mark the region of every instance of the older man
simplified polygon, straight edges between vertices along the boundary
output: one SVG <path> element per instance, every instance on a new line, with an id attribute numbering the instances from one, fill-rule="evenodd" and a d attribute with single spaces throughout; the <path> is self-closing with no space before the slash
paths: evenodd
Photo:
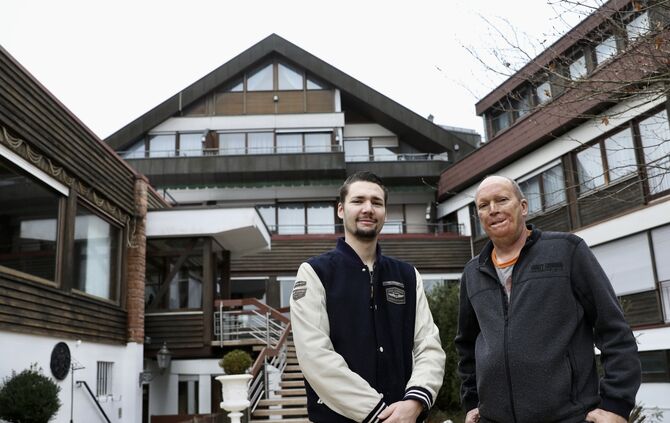
<path id="1" fill-rule="evenodd" d="M 458 369 L 462 380 L 461 393 L 462 404 L 467 412 L 466 423 L 483 422 L 602 422 L 625 423 L 634 404 L 641 377 L 640 364 L 635 340 L 623 314 L 609 280 L 584 241 L 573 234 L 541 231 L 526 224 L 528 204 L 516 182 L 505 177 L 491 176 L 483 180 L 476 192 L 475 203 L 481 224 L 490 240 L 480 253 L 467 264 L 462 275 L 458 330 L 455 341 L 460 358 Z M 593 346 L 599 347 L 604 374 L 599 382 Z"/>

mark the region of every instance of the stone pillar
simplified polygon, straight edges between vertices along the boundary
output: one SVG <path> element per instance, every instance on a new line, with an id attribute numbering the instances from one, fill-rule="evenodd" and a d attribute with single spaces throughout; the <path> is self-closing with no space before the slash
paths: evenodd
<path id="1" fill-rule="evenodd" d="M 135 181 L 134 195 L 135 209 L 135 215 L 129 226 L 130 233 L 129 238 L 131 244 L 128 249 L 127 260 L 128 265 L 127 276 L 127 296 L 126 301 L 128 313 L 128 342 L 144 343 L 144 308 L 145 302 L 144 298 L 146 262 L 146 219 L 148 204 L 147 192 L 148 182 L 144 176 L 138 175 Z"/>

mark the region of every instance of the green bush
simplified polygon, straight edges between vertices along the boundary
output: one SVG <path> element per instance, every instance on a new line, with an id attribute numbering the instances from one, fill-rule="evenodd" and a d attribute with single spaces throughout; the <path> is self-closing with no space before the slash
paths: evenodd
<path id="1" fill-rule="evenodd" d="M 57 412 L 61 405 L 58 395 L 61 388 L 53 380 L 43 375 L 42 369 L 33 364 L 29 368 L 18 374 L 13 370 L 11 377 L 6 377 L 0 390 L 0 418 L 17 423 L 47 423 Z"/>
<path id="2" fill-rule="evenodd" d="M 244 374 L 249 368 L 253 362 L 250 354 L 243 350 L 235 349 L 225 354 L 219 364 L 227 375 Z"/>
<path id="3" fill-rule="evenodd" d="M 443 383 L 435 402 L 435 407 L 450 414 L 461 412 L 460 399 L 460 379 L 457 374 L 458 356 L 453 341 L 455 337 L 457 328 L 459 297 L 459 283 L 445 283 L 434 287 L 427 297 L 428 301 L 435 323 L 439 330 L 442 346 L 446 354 L 445 373 Z"/>

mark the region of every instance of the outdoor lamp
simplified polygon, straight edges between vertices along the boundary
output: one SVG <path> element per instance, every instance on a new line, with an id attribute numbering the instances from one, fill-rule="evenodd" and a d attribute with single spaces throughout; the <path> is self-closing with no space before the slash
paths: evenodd
<path id="1" fill-rule="evenodd" d="M 157 354 L 157 361 L 161 374 L 170 366 L 171 360 L 171 353 L 167 347 L 166 342 L 164 342 L 163 345 Z"/>

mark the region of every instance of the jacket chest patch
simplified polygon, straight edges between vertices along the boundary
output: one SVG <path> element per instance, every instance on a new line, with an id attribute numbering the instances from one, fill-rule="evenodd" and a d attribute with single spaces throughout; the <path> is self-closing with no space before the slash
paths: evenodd
<path id="1" fill-rule="evenodd" d="M 385 287 L 386 300 L 391 303 L 401 305 L 405 304 L 406 300 L 405 292 L 403 283 L 395 281 L 385 281 L 381 283 Z"/>
<path id="2" fill-rule="evenodd" d="M 306 295 L 307 288 L 306 287 L 306 281 L 300 281 L 300 280 L 295 282 L 292 293 L 292 297 L 294 301 L 296 301 L 302 298 Z"/>

